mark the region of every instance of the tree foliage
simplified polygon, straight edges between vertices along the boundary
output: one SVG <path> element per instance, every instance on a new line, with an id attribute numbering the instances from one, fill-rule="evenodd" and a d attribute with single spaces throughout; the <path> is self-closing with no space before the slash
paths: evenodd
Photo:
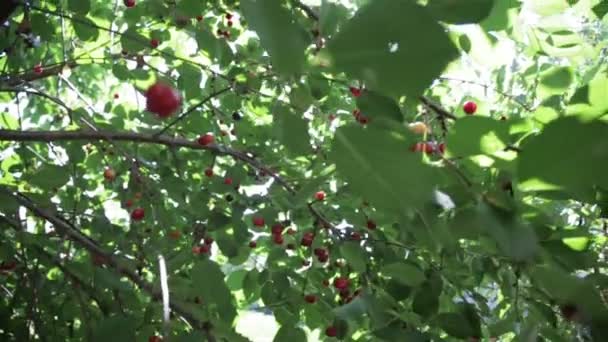
<path id="1" fill-rule="evenodd" d="M 5 108 L 0 117 L 0 337 L 4 340 L 159 341 L 248 341 L 234 326 L 241 312 L 254 308 L 271 312 L 280 326 L 274 341 L 306 341 L 318 330 L 322 340 L 383 341 L 494 340 L 537 341 L 608 340 L 608 234 L 608 0 L 427 0 L 281 1 L 237 0 L 28 0 L 0 4 L 0 65 L 0 97 Z M 158 82 L 175 88 L 182 98 L 180 111 L 167 119 L 146 111 L 146 90 Z"/>

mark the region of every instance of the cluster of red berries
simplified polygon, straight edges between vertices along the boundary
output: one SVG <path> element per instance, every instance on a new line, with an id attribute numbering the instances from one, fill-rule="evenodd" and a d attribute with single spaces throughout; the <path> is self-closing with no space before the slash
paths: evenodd
<path id="1" fill-rule="evenodd" d="M 205 237 L 202 245 L 199 245 L 192 247 L 192 251 L 194 255 L 208 254 L 210 253 L 211 247 L 214 241 L 215 240 L 211 237 L 207 236 L 208 237 Z"/>

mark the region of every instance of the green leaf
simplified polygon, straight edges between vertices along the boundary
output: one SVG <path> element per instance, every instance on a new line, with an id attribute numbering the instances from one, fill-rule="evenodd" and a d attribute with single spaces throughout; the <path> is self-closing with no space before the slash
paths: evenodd
<path id="1" fill-rule="evenodd" d="M 227 322 L 232 322 L 236 316 L 236 310 L 233 303 L 233 299 L 229 289 L 224 281 L 224 274 L 216 263 L 210 260 L 201 260 L 195 265 L 192 271 L 192 281 L 197 293 L 201 296 L 206 303 L 215 305 L 215 309 L 219 312 L 221 319 Z"/>
<path id="2" fill-rule="evenodd" d="M 572 69 L 568 67 L 563 67 L 559 68 L 552 69 L 541 77 L 541 84 L 549 88 L 556 89 L 565 89 L 572 83 L 573 79 Z"/>
<path id="3" fill-rule="evenodd" d="M 80 14 L 85 14 L 89 12 L 91 8 L 91 5 L 90 0 L 68 0 L 68 7 L 70 11 Z"/>
<path id="4" fill-rule="evenodd" d="M 289 11 L 278 1 L 242 0 L 240 6 L 243 13 L 251 29 L 255 31 L 260 38 L 261 45 L 267 50 L 270 55 L 274 68 L 281 73 L 288 75 L 298 73 L 302 70 L 305 60 L 304 51 L 308 44 L 305 39 L 306 34 L 304 30 Z"/>
<path id="5" fill-rule="evenodd" d="M 367 267 L 367 257 L 365 252 L 362 246 L 355 242 L 344 242 L 340 247 L 340 252 L 342 256 L 347 260 L 348 265 L 352 267 L 354 271 L 359 272 L 364 272 Z"/>
<path id="6" fill-rule="evenodd" d="M 490 13 L 494 5 L 494 0 L 430 0 L 427 7 L 438 20 L 453 24 L 459 24 L 478 23 L 487 17 Z"/>
<path id="7" fill-rule="evenodd" d="M 431 281 L 428 281 L 419 288 L 414 297 L 412 304 L 412 310 L 423 317 L 429 317 L 435 314 L 439 308 L 439 297 L 441 293 L 441 287 L 438 287 L 436 283 Z"/>
<path id="8" fill-rule="evenodd" d="M 328 0 L 323 0 L 319 12 L 319 28 L 321 35 L 326 36 L 333 35 L 339 27 L 342 22 L 346 21 L 348 14 L 348 10 L 342 5 L 337 3 L 331 2 Z"/>
<path id="9" fill-rule="evenodd" d="M 600 19 L 602 19 L 608 12 L 608 0 L 604 0 L 596 5 L 592 8 L 593 13 Z"/>
<path id="10" fill-rule="evenodd" d="M 130 28 L 121 35 L 120 40 L 123 50 L 124 50 L 131 54 L 140 52 L 149 47 L 148 39 L 137 32 L 137 30 L 133 28 Z"/>
<path id="11" fill-rule="evenodd" d="M 475 330 L 464 316 L 458 313 L 441 313 L 436 317 L 435 322 L 449 335 L 457 338 L 466 339 L 470 337 L 477 336 Z"/>
<path id="12" fill-rule="evenodd" d="M 357 106 L 365 116 L 370 118 L 372 122 L 375 122 L 377 118 L 384 118 L 401 123 L 403 120 L 403 116 L 399 107 L 394 100 L 372 91 L 364 91 L 362 95 L 357 98 Z"/>
<path id="13" fill-rule="evenodd" d="M 446 145 L 450 154 L 461 157 L 483 154 L 492 154 L 498 151 L 504 150 L 509 141 L 509 126 L 504 121 L 500 121 L 486 117 L 478 116 L 468 116 L 457 120 L 453 127 L 451 127 L 447 137 Z"/>
<path id="14" fill-rule="evenodd" d="M 608 310 L 604 304 L 601 295 L 595 288 L 593 283 L 570 275 L 556 268 L 546 267 L 536 267 L 530 271 L 530 275 L 536 285 L 545 291 L 555 300 L 560 304 L 565 304 L 576 305 L 582 313 L 584 317 L 590 317 L 597 322 L 608 322 Z"/>
<path id="15" fill-rule="evenodd" d="M 306 333 L 300 328 L 293 326 L 282 326 L 274 337 L 273 342 L 306 342 L 307 338 Z"/>
<path id="16" fill-rule="evenodd" d="M 358 296 L 350 302 L 344 305 L 338 307 L 333 310 L 336 317 L 348 321 L 357 321 L 363 318 L 366 314 L 368 310 L 369 304 L 367 297 L 370 295 L 366 293 L 363 295 Z"/>
<path id="17" fill-rule="evenodd" d="M 31 22 L 32 32 L 40 36 L 43 40 L 48 41 L 52 41 L 55 31 L 55 25 L 54 27 L 53 22 L 49 17 L 45 17 L 44 15 L 36 13 L 31 15 L 30 20 Z"/>
<path id="18" fill-rule="evenodd" d="M 110 340 L 118 342 L 122 342 L 135 341 L 135 329 L 132 328 L 138 325 L 134 319 L 127 316 L 120 316 L 115 316 L 109 317 L 95 323 L 95 328 L 91 330 L 94 332 L 92 341 L 101 342 Z"/>
<path id="19" fill-rule="evenodd" d="M 35 174 L 27 176 L 30 183 L 43 189 L 47 190 L 51 190 L 55 188 L 60 188 L 68 182 L 70 178 L 70 172 L 69 168 L 64 167 L 55 165 L 45 164 L 41 168 L 37 170 Z"/>
<path id="20" fill-rule="evenodd" d="M 451 60 L 457 57 L 458 51 L 439 24 L 431 16 L 425 8 L 409 1 L 376 0 L 361 8 L 357 13 L 328 44 L 328 49 L 336 68 L 354 78 L 364 80 L 368 88 L 393 96 L 404 95 L 415 96 L 421 94 L 442 71 Z"/>
<path id="21" fill-rule="evenodd" d="M 406 138 L 402 132 L 389 132 L 371 127 L 363 128 L 359 126 L 343 126 L 337 130 L 330 157 L 335 162 L 339 174 L 343 176 L 358 194 L 378 207 L 401 213 L 404 208 L 419 205 L 425 202 L 431 195 L 437 180 L 434 169 L 423 163 L 419 155 L 411 152 L 409 148 L 413 141 Z"/>
<path id="22" fill-rule="evenodd" d="M 96 40 L 99 36 L 99 29 L 93 26 L 96 24 L 89 18 L 85 17 L 81 18 L 82 22 L 72 22 L 74 27 L 75 32 L 79 39 L 83 41 L 92 41 Z"/>
<path id="23" fill-rule="evenodd" d="M 177 9 L 182 13 L 190 14 L 191 15 L 201 13 L 201 14 L 205 12 L 206 8 L 206 3 L 205 1 L 197 0 L 182 0 L 178 2 L 178 4 Z"/>
<path id="24" fill-rule="evenodd" d="M 311 154 L 312 148 L 310 144 L 310 137 L 308 131 L 308 122 L 301 117 L 294 114 L 285 106 L 278 104 L 275 108 L 273 118 L 275 120 L 274 127 L 274 131 L 277 138 L 293 156 L 295 156 Z"/>
<path id="25" fill-rule="evenodd" d="M 200 49 L 206 52 L 211 60 L 220 63 L 221 65 L 225 65 L 229 63 L 233 58 L 233 53 L 229 46 L 225 40 L 220 39 L 210 32 L 207 27 L 201 27 L 197 29 L 195 37 L 199 48 Z"/>
<path id="26" fill-rule="evenodd" d="M 572 193 L 581 193 L 595 185 L 608 188 L 608 158 L 608 141 L 605 137 L 608 129 L 608 124 L 598 121 L 584 122 L 575 117 L 567 117 L 551 121 L 540 134 L 527 140 L 522 146 L 523 151 L 518 159 L 518 176 L 523 181 L 537 179 L 563 188 Z"/>
<path id="27" fill-rule="evenodd" d="M 404 262 L 398 262 L 383 266 L 381 269 L 382 274 L 391 278 L 403 284 L 411 287 L 415 287 L 421 285 L 426 279 L 424 274 L 417 266 Z"/>

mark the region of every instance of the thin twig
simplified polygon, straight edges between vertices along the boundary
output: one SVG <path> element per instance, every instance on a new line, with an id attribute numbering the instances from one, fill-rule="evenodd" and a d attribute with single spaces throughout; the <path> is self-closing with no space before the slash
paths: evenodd
<path id="1" fill-rule="evenodd" d="M 206 103 L 210 101 L 216 97 L 232 89 L 230 86 L 214 92 L 210 94 L 205 98 L 195 105 L 183 113 L 181 114 L 162 129 L 153 136 L 159 136 L 163 134 L 172 127 L 184 119 L 189 115 L 206 104 Z"/>

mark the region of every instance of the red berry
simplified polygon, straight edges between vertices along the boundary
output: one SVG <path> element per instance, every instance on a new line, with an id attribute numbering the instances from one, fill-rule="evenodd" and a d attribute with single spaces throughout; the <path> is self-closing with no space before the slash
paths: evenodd
<path id="1" fill-rule="evenodd" d="M 233 17 L 233 15 L 229 13 L 228 12 L 225 16 L 225 17 L 227 20 L 231 20 Z"/>
<path id="2" fill-rule="evenodd" d="M 313 253 L 317 256 L 323 255 L 327 254 L 327 251 L 325 249 L 321 248 L 315 248 L 313 251 Z"/>
<path id="3" fill-rule="evenodd" d="M 424 150 L 425 146 L 425 144 L 421 142 L 419 142 L 414 144 L 410 147 L 410 151 L 415 152 L 422 152 Z"/>
<path id="4" fill-rule="evenodd" d="M 335 120 L 336 116 L 335 114 L 330 114 L 328 117 L 329 121 L 331 121 Z"/>
<path id="5" fill-rule="evenodd" d="M 132 220 L 136 221 L 140 221 L 144 218 L 145 214 L 145 212 L 143 208 L 135 208 L 131 214 L 131 216 Z"/>
<path id="6" fill-rule="evenodd" d="M 158 47 L 160 43 L 159 40 L 155 39 L 151 39 L 150 42 L 150 44 L 152 48 L 156 48 Z"/>
<path id="7" fill-rule="evenodd" d="M 275 244 L 280 245 L 284 242 L 284 239 L 282 235 L 275 234 L 274 236 L 273 234 L 273 240 Z"/>
<path id="8" fill-rule="evenodd" d="M 358 97 L 361 96 L 361 89 L 359 88 L 354 87 L 350 86 L 349 89 L 351 93 L 354 97 Z"/>
<path id="9" fill-rule="evenodd" d="M 224 180 L 224 184 L 227 185 L 232 185 L 233 183 L 233 182 L 232 178 L 226 177 Z"/>
<path id="10" fill-rule="evenodd" d="M 227 22 L 227 26 L 230 27 L 234 26 L 233 25 L 233 21 L 232 20 L 228 20 Z"/>
<path id="11" fill-rule="evenodd" d="M 202 15 L 198 15 L 197 17 L 196 15 L 196 19 L 199 23 L 200 22 L 203 20 L 203 16 Z"/>
<path id="12" fill-rule="evenodd" d="M 368 229 L 371 230 L 375 230 L 377 226 L 375 222 L 372 220 L 367 220 L 367 223 L 366 224 Z"/>
<path id="13" fill-rule="evenodd" d="M 214 136 L 211 134 L 207 133 L 207 134 L 200 136 L 197 140 L 198 144 L 204 146 L 206 146 L 213 143 L 214 141 Z"/>
<path id="14" fill-rule="evenodd" d="M 326 195 L 325 192 L 321 191 L 317 191 L 315 195 L 315 199 L 319 201 L 323 201 L 324 200 Z"/>
<path id="15" fill-rule="evenodd" d="M 568 321 L 574 321 L 578 312 L 578 308 L 575 305 L 571 304 L 567 304 L 560 306 L 560 311 L 564 319 Z"/>
<path id="16" fill-rule="evenodd" d="M 438 146 L 438 150 L 440 154 L 444 154 L 445 152 L 445 143 L 440 143 Z"/>
<path id="17" fill-rule="evenodd" d="M 210 177 L 212 177 L 214 174 L 212 169 L 210 168 L 208 168 L 204 170 L 204 172 L 205 176 Z"/>
<path id="18" fill-rule="evenodd" d="M 178 230 L 174 230 L 170 232 L 169 233 L 169 237 L 173 239 L 179 239 L 181 236 L 181 232 Z"/>
<path id="19" fill-rule="evenodd" d="M 350 295 L 350 291 L 347 289 L 342 289 L 341 291 L 340 289 L 339 296 L 343 299 L 347 299 Z"/>
<path id="20" fill-rule="evenodd" d="M 116 172 L 111 168 L 106 168 L 103 175 L 105 179 L 106 180 L 110 182 L 114 180 L 116 177 Z"/>
<path id="21" fill-rule="evenodd" d="M 119 94 L 117 93 L 116 93 L 113 95 L 114 99 L 118 99 L 119 98 Z"/>
<path id="22" fill-rule="evenodd" d="M 429 143 L 425 143 L 424 146 L 424 152 L 428 154 L 431 154 L 435 152 L 435 149 L 434 144 Z"/>
<path id="23" fill-rule="evenodd" d="M 361 115 L 361 111 L 359 109 L 355 109 L 353 112 L 353 116 L 358 120 L 359 119 Z"/>
<path id="24" fill-rule="evenodd" d="M 273 235 L 278 235 L 282 234 L 284 230 L 284 226 L 278 222 L 271 227 L 271 231 Z"/>
<path id="25" fill-rule="evenodd" d="M 225 31 L 224 30 L 223 35 L 225 38 L 230 38 L 231 35 L 229 31 Z"/>
<path id="26" fill-rule="evenodd" d="M 127 8 L 131 8 L 135 6 L 136 2 L 136 0 L 124 0 L 124 4 Z"/>
<path id="27" fill-rule="evenodd" d="M 304 246 L 309 247 L 312 245 L 314 238 L 314 234 L 310 232 L 308 232 L 304 234 L 301 240 L 301 245 Z"/>
<path id="28" fill-rule="evenodd" d="M 193 246 L 192 249 L 193 254 L 199 255 L 203 253 L 202 251 L 202 247 L 200 246 Z"/>
<path id="29" fill-rule="evenodd" d="M 347 289 L 349 285 L 349 279 L 347 278 L 342 277 L 338 277 L 334 279 L 333 284 L 336 289 L 341 290 Z"/>
<path id="30" fill-rule="evenodd" d="M 304 297 L 304 298 L 306 302 L 312 304 L 316 302 L 317 298 L 316 296 L 312 294 L 309 294 Z"/>
<path id="31" fill-rule="evenodd" d="M 369 119 L 366 116 L 360 115 L 358 119 L 358 122 L 363 125 L 365 125 L 369 123 Z"/>
<path id="32" fill-rule="evenodd" d="M 251 248 L 256 248 L 257 246 L 257 242 L 255 241 L 250 241 L 248 246 Z"/>
<path id="33" fill-rule="evenodd" d="M 329 280 L 325 279 L 322 283 L 324 287 L 328 287 L 330 284 Z"/>
<path id="34" fill-rule="evenodd" d="M 219 36 L 223 35 L 224 32 L 220 29 L 217 29 L 216 34 Z"/>
<path id="35" fill-rule="evenodd" d="M 132 207 L 133 203 L 134 202 L 130 199 L 125 202 L 125 207 L 128 208 Z"/>
<path id="36" fill-rule="evenodd" d="M 161 82 L 157 82 L 149 88 L 145 94 L 146 100 L 146 107 L 148 111 L 157 114 L 159 117 L 164 118 L 171 116 L 180 106 L 182 101 L 181 97 L 178 91 L 170 86 Z"/>
<path id="37" fill-rule="evenodd" d="M 463 108 L 464 112 L 470 115 L 474 114 L 475 113 L 477 109 L 477 105 L 475 102 L 469 101 L 463 105 Z"/>
<path id="38" fill-rule="evenodd" d="M 204 242 L 205 245 L 209 245 L 213 244 L 214 240 L 212 237 L 205 237 Z"/>
<path id="39" fill-rule="evenodd" d="M 329 256 L 328 254 L 325 254 L 317 256 L 318 261 L 322 263 L 324 263 L 328 261 L 329 260 Z"/>
<path id="40" fill-rule="evenodd" d="M 356 241 L 360 241 L 361 239 L 361 234 L 358 232 L 353 232 L 350 237 L 351 237 L 352 240 Z"/>
<path id="41" fill-rule="evenodd" d="M 208 254 L 210 251 L 210 247 L 211 249 L 210 245 L 205 244 L 205 245 L 200 246 L 200 250 L 202 254 Z"/>
<path id="42" fill-rule="evenodd" d="M 253 217 L 252 222 L 254 226 L 259 227 L 263 227 L 265 224 L 264 218 L 260 217 Z"/>
<path id="43" fill-rule="evenodd" d="M 326 328 L 325 333 L 327 337 L 336 337 L 337 335 L 337 328 L 334 326 L 330 326 Z"/>
<path id="44" fill-rule="evenodd" d="M 35 65 L 33 70 L 34 72 L 34 73 L 38 74 L 42 74 L 43 72 L 43 68 L 41 64 L 39 63 Z"/>

